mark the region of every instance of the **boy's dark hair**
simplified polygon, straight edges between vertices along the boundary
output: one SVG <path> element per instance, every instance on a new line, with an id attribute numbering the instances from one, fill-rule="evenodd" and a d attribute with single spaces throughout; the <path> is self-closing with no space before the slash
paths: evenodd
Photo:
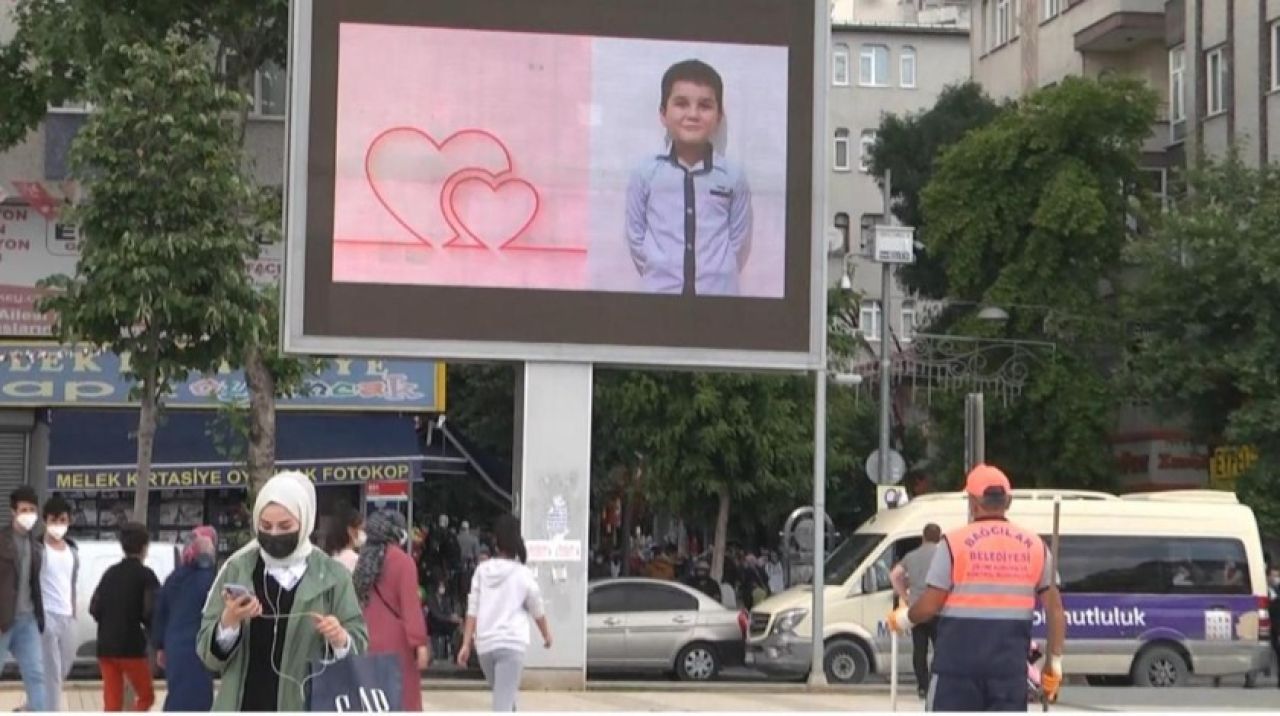
<path id="1" fill-rule="evenodd" d="M 150 537 L 146 527 L 138 522 L 126 522 L 120 529 L 120 541 L 126 556 L 135 557 L 140 555 L 149 543 Z"/>
<path id="2" fill-rule="evenodd" d="M 11 509 L 16 509 L 19 504 L 24 502 L 39 508 L 39 499 L 35 490 L 31 487 L 27 485 L 22 485 L 12 491 L 10 497 L 10 503 Z"/>
<path id="3" fill-rule="evenodd" d="M 724 114 L 723 89 L 723 80 L 717 71 L 707 63 L 692 59 L 679 62 L 673 65 L 664 73 L 661 83 L 662 96 L 660 110 L 665 110 L 676 82 L 685 81 L 702 86 L 710 87 L 713 91 L 720 114 Z"/>
<path id="4" fill-rule="evenodd" d="M 522 563 L 526 562 L 527 556 L 524 542 L 521 534 L 519 520 L 511 515 L 503 515 L 496 522 L 494 531 L 496 544 L 498 552 L 505 556 L 518 559 Z"/>
<path id="5" fill-rule="evenodd" d="M 45 503 L 42 512 L 42 516 L 46 519 L 53 516 L 70 515 L 72 510 L 70 504 L 60 495 L 54 493 Z"/>

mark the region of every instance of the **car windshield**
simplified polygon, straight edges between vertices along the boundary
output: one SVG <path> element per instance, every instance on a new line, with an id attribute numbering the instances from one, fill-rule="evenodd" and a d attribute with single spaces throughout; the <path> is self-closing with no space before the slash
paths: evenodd
<path id="1" fill-rule="evenodd" d="M 845 583 L 857 568 L 885 538 L 884 534 L 862 533 L 852 535 L 832 552 L 825 564 L 825 581 L 827 585 L 839 585 Z"/>

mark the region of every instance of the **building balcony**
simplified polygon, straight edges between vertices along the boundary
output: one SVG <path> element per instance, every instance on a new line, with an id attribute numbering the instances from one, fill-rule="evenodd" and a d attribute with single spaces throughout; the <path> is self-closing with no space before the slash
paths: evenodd
<path id="1" fill-rule="evenodd" d="M 1165 0 L 1092 0 L 1091 17 L 1099 18 L 1074 34 L 1074 45 L 1076 50 L 1082 52 L 1123 52 L 1145 43 L 1164 40 L 1166 31 Z"/>

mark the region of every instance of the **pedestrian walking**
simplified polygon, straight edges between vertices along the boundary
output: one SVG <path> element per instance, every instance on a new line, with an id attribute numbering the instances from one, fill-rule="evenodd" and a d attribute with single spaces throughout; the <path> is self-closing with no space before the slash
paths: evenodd
<path id="1" fill-rule="evenodd" d="M 254 506 L 252 523 L 256 538 L 232 555 L 221 568 L 205 604 L 196 646 L 204 665 L 222 677 L 212 707 L 220 711 L 307 711 L 305 692 L 309 680 L 324 677 L 324 664 L 312 671 L 313 662 L 339 660 L 365 651 L 369 640 L 349 572 L 339 563 L 313 547 L 310 537 L 315 528 L 316 500 L 314 485 L 305 474 L 285 471 L 271 478 L 259 491 Z"/>
<path id="2" fill-rule="evenodd" d="M 42 586 L 43 548 L 34 531 L 38 520 L 38 496 L 30 486 L 20 486 L 10 494 L 10 504 L 14 517 L 11 525 L 0 537 L 0 664 L 11 651 L 17 662 L 26 695 L 26 711 L 48 711 L 43 659 L 42 634 L 44 627 L 44 612 Z"/>
<path id="3" fill-rule="evenodd" d="M 198 526 L 185 536 L 180 565 L 166 580 L 157 597 L 151 632 L 158 664 L 165 670 L 167 690 L 163 711 L 209 711 L 213 703 L 213 677 L 197 655 L 196 640 L 200 628 L 204 605 L 215 578 L 217 532 L 212 526 Z"/>
<path id="4" fill-rule="evenodd" d="M 149 542 L 146 526 L 129 521 L 120 528 L 120 541 L 125 557 L 104 573 L 91 599 L 90 613 L 97 623 L 97 656 L 103 682 L 104 711 L 115 712 L 124 710 L 124 682 L 127 678 L 135 696 L 129 711 L 148 711 L 154 703 L 154 694 L 145 627 L 150 624 L 155 596 L 160 584 L 154 573 L 144 564 Z"/>
<path id="5" fill-rule="evenodd" d="M 43 667 L 46 695 L 44 705 L 47 711 L 61 710 L 62 688 L 74 662 L 77 648 L 75 617 L 77 599 L 76 588 L 80 564 L 78 545 L 66 535 L 71 521 L 71 508 L 64 498 L 56 494 L 46 501 L 43 510 L 45 529 L 43 566 L 40 571 L 41 589 L 45 618 L 42 642 L 43 650 Z"/>
<path id="6" fill-rule="evenodd" d="M 930 711 L 1025 711 L 1027 707 L 1027 656 L 1037 597 L 1045 609 L 1048 625 L 1047 666 L 1042 675 L 1042 687 L 1049 700 L 1056 700 L 1063 674 L 1062 648 L 1065 635 L 1065 616 L 1048 548 L 1036 533 L 1009 522 L 1005 516 L 1013 498 L 1009 479 L 997 468 L 983 464 L 973 468 L 966 480 L 970 523 L 945 535 L 926 575 L 926 591 L 914 606 L 902 605 L 889 615 L 889 628 L 902 633 L 938 617 L 936 649 L 926 707 Z"/>
<path id="7" fill-rule="evenodd" d="M 891 582 L 899 599 L 899 605 L 914 606 L 925 593 L 927 575 L 942 536 L 941 529 L 937 524 L 930 523 L 925 526 L 921 545 L 906 555 L 891 571 Z M 929 651 L 936 641 L 936 618 L 912 626 L 912 657 L 918 695 L 922 700 L 926 698 L 929 681 Z"/>
<path id="8" fill-rule="evenodd" d="M 364 528 L 364 516 L 347 502 L 339 503 L 335 516 L 330 521 L 329 528 L 324 536 L 322 545 L 325 552 L 338 561 L 350 571 L 354 571 L 358 558 L 358 553 L 367 538 Z"/>
<path id="9" fill-rule="evenodd" d="M 1272 565 L 1268 570 L 1269 603 L 1268 611 L 1272 626 L 1270 637 L 1272 647 L 1275 657 L 1275 662 L 1277 666 L 1277 686 L 1280 687 L 1280 569 Z"/>
<path id="10" fill-rule="evenodd" d="M 356 596 L 362 608 L 369 635 L 369 653 L 393 653 L 400 661 L 402 684 L 402 711 L 421 712 L 421 672 L 429 667 L 430 653 L 427 640 L 427 630 L 418 590 L 416 568 L 412 558 L 399 546 L 407 533 L 404 517 L 396 511 L 381 511 L 370 516 L 366 524 L 367 540 L 361 549 L 353 577 Z"/>
<path id="11" fill-rule="evenodd" d="M 459 665 L 466 667 L 474 643 L 482 670 L 492 691 L 492 711 L 497 712 L 515 711 L 524 658 L 530 639 L 528 619 L 533 618 L 543 638 L 544 648 L 551 648 L 552 637 L 544 611 L 540 589 L 532 573 L 524 564 L 525 550 L 518 520 L 510 515 L 503 515 L 495 526 L 496 556 L 478 566 L 472 580 L 462 643 L 457 659 Z"/>

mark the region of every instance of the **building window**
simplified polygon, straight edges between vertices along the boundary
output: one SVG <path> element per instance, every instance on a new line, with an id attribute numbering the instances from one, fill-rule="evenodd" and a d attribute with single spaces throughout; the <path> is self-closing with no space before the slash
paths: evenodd
<path id="1" fill-rule="evenodd" d="M 917 315 L 914 301 L 910 300 L 902 301 L 900 335 L 903 341 L 910 341 L 914 336 L 917 325 Z"/>
<path id="2" fill-rule="evenodd" d="M 881 45 L 862 45 L 860 52 L 860 85 L 882 87 L 889 85 L 888 74 L 889 51 L 887 46 Z"/>
<path id="3" fill-rule="evenodd" d="M 850 53 L 849 46 L 845 44 L 837 44 L 833 54 L 832 77 L 833 84 L 839 86 L 848 86 L 850 83 Z"/>
<path id="4" fill-rule="evenodd" d="M 865 173 L 871 171 L 872 159 L 872 154 L 874 150 L 877 138 L 877 134 L 876 130 L 863 130 L 860 139 L 860 170 Z"/>
<path id="5" fill-rule="evenodd" d="M 905 46 L 901 49 L 899 75 L 900 86 L 906 88 L 916 88 L 916 73 L 917 67 L 915 47 Z"/>
<path id="6" fill-rule="evenodd" d="M 1048 20 L 1057 16 L 1061 11 L 1061 4 L 1062 0 L 1042 0 L 1043 14 L 1043 19 Z"/>
<path id="7" fill-rule="evenodd" d="M 1206 52 L 1205 64 L 1207 81 L 1207 114 L 1211 116 L 1225 111 L 1226 107 L 1227 76 L 1227 62 L 1223 46 Z"/>
<path id="8" fill-rule="evenodd" d="M 834 222 L 834 226 L 841 236 L 841 246 L 846 254 L 851 253 L 852 248 L 850 244 L 850 218 L 848 214 L 844 212 L 840 212 L 835 215 Z"/>
<path id="9" fill-rule="evenodd" d="M 1274 90 L 1280 90 L 1280 19 L 1272 23 L 1270 28 L 1271 48 L 1271 88 Z"/>
<path id="10" fill-rule="evenodd" d="M 287 78 L 285 70 L 269 62 L 257 71 L 255 77 L 254 114 L 261 117 L 282 118 L 286 116 L 287 98 Z"/>
<path id="11" fill-rule="evenodd" d="M 1005 44 L 1010 41 L 1011 35 L 1012 19 L 1011 0 L 996 0 L 995 13 L 995 41 L 997 46 Z"/>
<path id="12" fill-rule="evenodd" d="M 846 172 L 851 170 L 850 157 L 850 133 L 848 129 L 842 128 L 838 128 L 835 133 L 834 144 L 834 153 L 833 170 Z"/>
<path id="13" fill-rule="evenodd" d="M 1185 136 L 1186 108 L 1185 48 L 1180 46 L 1169 51 L 1170 76 L 1169 81 L 1169 90 L 1171 141 L 1179 141 Z"/>
<path id="14" fill-rule="evenodd" d="M 981 9 L 981 14 L 978 23 L 982 32 L 984 48 L 987 52 L 994 48 L 993 15 L 991 5 L 991 0 L 982 0 Z"/>
<path id="15" fill-rule="evenodd" d="M 870 253 L 870 248 L 873 244 L 876 225 L 882 222 L 884 216 L 877 214 L 863 214 L 860 218 L 860 239 L 859 254 L 866 255 Z"/>
<path id="16" fill-rule="evenodd" d="M 866 300 L 861 303 L 859 317 L 859 331 L 868 341 L 880 341 L 880 323 L 881 311 L 880 302 L 876 300 Z"/>
<path id="17" fill-rule="evenodd" d="M 59 113 L 70 113 L 81 114 L 93 111 L 94 105 L 90 102 L 78 100 L 68 100 L 58 104 L 51 104 L 47 107 L 49 111 Z"/>
<path id="18" fill-rule="evenodd" d="M 1148 167 L 1140 170 L 1144 180 L 1146 190 L 1150 193 L 1153 200 L 1157 202 L 1163 212 L 1168 210 L 1168 174 L 1166 168 L 1154 167 Z"/>

